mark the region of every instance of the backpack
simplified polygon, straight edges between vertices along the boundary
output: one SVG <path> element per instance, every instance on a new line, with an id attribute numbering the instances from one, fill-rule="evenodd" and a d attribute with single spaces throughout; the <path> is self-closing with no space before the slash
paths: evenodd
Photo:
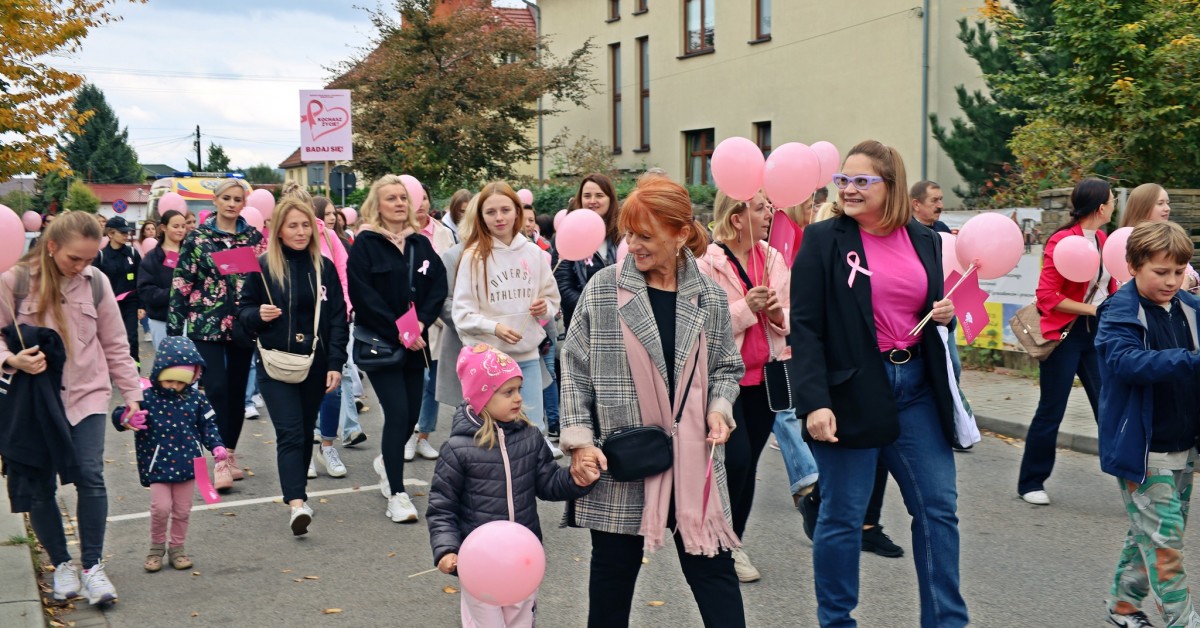
<path id="1" fill-rule="evenodd" d="M 13 295 L 13 309 L 14 325 L 21 302 L 28 297 L 31 278 L 27 267 L 18 265 L 13 268 L 14 272 Z M 93 270 L 93 275 L 88 279 L 91 287 L 94 307 L 98 308 L 103 296 L 102 281 L 98 279 Z"/>

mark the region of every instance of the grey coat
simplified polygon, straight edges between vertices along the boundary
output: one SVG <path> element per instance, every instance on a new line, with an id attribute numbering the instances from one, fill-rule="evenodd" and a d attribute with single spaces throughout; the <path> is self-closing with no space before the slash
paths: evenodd
<path id="1" fill-rule="evenodd" d="M 456 371 L 457 360 L 463 345 L 451 317 L 452 297 L 455 287 L 457 265 L 463 250 L 463 243 L 459 242 L 441 254 L 443 264 L 447 270 L 448 291 L 440 317 L 444 325 L 438 362 L 435 398 L 437 402 L 456 408 L 463 400 L 461 384 Z"/>
<path id="2" fill-rule="evenodd" d="M 536 427 L 524 422 L 496 423 L 498 443 L 489 449 L 476 444 L 474 437 L 482 426 L 482 420 L 463 404 L 456 409 L 451 436 L 442 446 L 429 493 L 429 504 L 426 515 L 435 566 L 446 553 L 457 553 L 464 539 L 476 528 L 486 523 L 510 519 L 509 503 L 512 502 L 512 520 L 525 526 L 542 539 L 536 500 L 563 501 L 587 494 L 591 487 L 579 487 L 573 480 L 568 469 L 556 463 L 544 439 Z"/>
<path id="3" fill-rule="evenodd" d="M 637 270 L 631 255 L 620 265 L 607 267 L 597 272 L 586 286 L 576 308 L 561 352 L 562 372 L 560 419 L 562 428 L 560 445 L 565 450 L 602 443 L 614 430 L 642 424 L 637 392 L 622 340 L 621 321 L 625 322 L 641 342 L 666 382 L 667 378 L 664 354 L 642 273 Z M 685 260 L 677 278 L 675 381 L 687 375 L 681 372 L 703 331 L 707 340 L 709 389 L 708 399 L 689 398 L 687 403 L 705 403 L 707 411 L 722 413 L 732 428 L 732 405 L 736 399 L 745 367 L 733 339 L 729 307 L 725 291 L 699 271 L 691 251 L 684 249 Z M 564 524 L 620 534 L 638 534 L 645 495 L 643 481 L 616 482 L 604 471 L 593 492 L 571 503 L 564 519 Z M 723 447 L 718 448 L 713 467 L 726 517 L 730 516 Z M 618 307 L 618 287 L 628 289 L 635 297 L 623 307 Z M 599 425 L 600 435 L 593 434 L 593 416 Z"/>

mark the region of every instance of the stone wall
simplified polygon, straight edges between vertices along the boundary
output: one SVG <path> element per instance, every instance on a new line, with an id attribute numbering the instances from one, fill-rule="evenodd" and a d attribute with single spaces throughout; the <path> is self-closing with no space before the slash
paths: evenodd
<path id="1" fill-rule="evenodd" d="M 1193 254 L 1193 265 L 1200 265 L 1200 189 L 1167 189 L 1171 207 L 1171 219 L 1181 225 L 1190 235 L 1194 244 L 1198 248 L 1198 252 Z M 1047 236 L 1069 221 L 1069 199 L 1072 188 L 1059 188 L 1039 192 L 1039 206 L 1043 211 L 1041 232 Z M 1118 188 L 1114 191 L 1118 199 L 1118 219 L 1124 207 L 1124 202 L 1131 188 Z"/>

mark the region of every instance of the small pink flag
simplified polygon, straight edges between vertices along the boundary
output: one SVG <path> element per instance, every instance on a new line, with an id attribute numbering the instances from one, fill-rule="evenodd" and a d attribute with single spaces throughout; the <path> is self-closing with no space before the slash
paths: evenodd
<path id="1" fill-rule="evenodd" d="M 206 457 L 196 457 L 193 461 L 195 474 L 196 486 L 202 498 L 207 504 L 211 504 L 220 502 L 220 498 L 210 479 L 208 469 Z"/>
<path id="2" fill-rule="evenodd" d="M 221 275 L 240 274 L 255 272 L 262 272 L 257 257 L 252 247 L 241 247 L 215 252 L 211 255 L 213 261 Z"/>
<path id="3" fill-rule="evenodd" d="M 952 299 L 955 305 L 956 315 L 962 327 L 965 340 L 969 345 L 989 323 L 990 319 L 985 303 L 989 295 L 978 286 L 978 274 L 973 272 L 968 276 L 953 294 Z M 956 270 L 945 281 L 946 290 L 949 290 L 963 278 Z"/>
<path id="4" fill-rule="evenodd" d="M 416 341 L 420 336 L 420 331 L 419 322 L 415 310 L 415 306 L 412 306 L 406 313 L 396 320 L 396 326 L 405 347 L 410 348 L 412 343 Z"/>
<path id="5" fill-rule="evenodd" d="M 782 255 L 785 263 L 789 269 L 792 267 L 797 253 L 794 249 L 795 237 L 798 228 L 792 220 L 782 211 L 776 211 L 772 219 L 771 231 L 768 244 Z"/>
<path id="6" fill-rule="evenodd" d="M 166 250 L 163 264 L 164 266 L 172 269 L 177 267 L 179 259 L 179 252 L 167 251 Z"/>
<path id="7" fill-rule="evenodd" d="M 115 300 L 119 302 L 127 298 L 132 291 L 127 291 L 115 296 Z"/>

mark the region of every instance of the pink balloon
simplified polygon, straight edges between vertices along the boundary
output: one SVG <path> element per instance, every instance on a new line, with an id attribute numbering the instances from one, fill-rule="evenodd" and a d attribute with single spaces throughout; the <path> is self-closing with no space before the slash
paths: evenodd
<path id="1" fill-rule="evenodd" d="M 517 194 L 523 205 L 533 205 L 534 200 L 534 196 L 532 192 L 528 189 L 523 188 L 519 190 L 518 189 Z"/>
<path id="2" fill-rule="evenodd" d="M 999 213 L 982 213 L 968 220 L 960 229 L 957 235 L 956 254 L 959 263 L 965 268 L 975 265 L 980 279 L 995 279 L 1005 275 L 1015 268 L 1024 250 L 1024 240 L 1020 229 L 1014 220 Z"/>
<path id="3" fill-rule="evenodd" d="M 37 232 L 41 230 L 42 224 L 42 219 L 41 215 L 34 211 L 30 210 L 21 215 L 21 221 L 26 231 L 31 232 Z"/>
<path id="4" fill-rule="evenodd" d="M 347 225 L 353 225 L 358 219 L 358 214 L 354 208 L 347 207 L 342 209 L 342 211 L 345 217 Z"/>
<path id="5" fill-rule="evenodd" d="M 618 266 L 622 264 L 623 260 L 628 253 L 628 243 L 626 239 L 622 238 L 617 248 L 615 255 L 616 259 L 616 263 Z"/>
<path id="6" fill-rule="evenodd" d="M 264 220 L 270 218 L 273 212 L 276 202 L 272 193 L 264 188 L 251 191 L 246 200 L 246 206 L 257 210 L 259 214 Z"/>
<path id="7" fill-rule="evenodd" d="M 764 187 L 767 195 L 776 207 L 789 207 L 801 204 L 815 191 L 821 172 L 819 157 L 810 147 L 800 143 L 790 142 L 775 148 L 765 162 Z"/>
<path id="8" fill-rule="evenodd" d="M 499 606 L 515 604 L 527 598 L 537 590 L 545 574 L 545 554 L 542 545 L 532 531 L 520 524 L 508 521 L 493 521 L 478 527 L 468 535 L 459 548 L 457 569 L 463 589 L 483 602 Z"/>
<path id="9" fill-rule="evenodd" d="M 837 172 L 841 162 L 840 154 L 836 146 L 827 141 L 819 141 L 810 146 L 817 155 L 821 166 L 820 175 L 818 178 L 817 187 L 823 187 L 831 182 L 833 174 Z"/>
<path id="10" fill-rule="evenodd" d="M 265 224 L 265 219 L 259 210 L 252 206 L 245 206 L 240 214 L 246 221 L 246 222 L 257 229 L 262 230 Z"/>
<path id="11" fill-rule="evenodd" d="M 751 140 L 741 137 L 730 137 L 718 144 L 711 157 L 711 168 L 714 181 L 719 189 L 732 198 L 744 201 L 753 198 L 763 186 L 765 162 L 761 149 Z"/>
<path id="12" fill-rule="evenodd" d="M 172 210 L 183 212 L 186 211 L 186 200 L 179 194 L 175 192 L 167 192 L 157 201 L 157 210 L 160 216 L 167 211 Z"/>
<path id="13" fill-rule="evenodd" d="M 425 193 L 420 181 L 411 175 L 404 174 L 399 177 L 407 190 L 410 201 L 410 206 L 414 211 L 421 206 L 425 198 Z"/>
<path id="14" fill-rule="evenodd" d="M 146 238 L 141 242 L 140 247 L 140 251 L 143 256 L 153 250 L 158 246 L 159 242 L 156 238 Z"/>
<path id="15" fill-rule="evenodd" d="M 553 220 L 553 224 L 556 232 L 561 227 L 561 223 L 568 213 L 568 210 L 564 209 L 555 213 Z"/>
<path id="16" fill-rule="evenodd" d="M 200 210 L 198 218 L 200 224 L 203 224 L 211 214 L 211 210 Z"/>
<path id="17" fill-rule="evenodd" d="M 1110 234 L 1105 242 L 1102 253 L 1103 264 L 1105 268 L 1113 278 L 1120 282 L 1128 282 L 1131 278 L 1126 257 L 1127 243 L 1134 227 L 1122 227 Z"/>
<path id="18" fill-rule="evenodd" d="M 1072 235 L 1064 238 L 1056 244 L 1053 254 L 1053 262 L 1057 271 L 1066 279 L 1076 282 L 1086 282 L 1097 275 L 1100 264 L 1100 253 L 1092 242 L 1082 236 Z"/>
<path id="19" fill-rule="evenodd" d="M 957 272 L 961 275 L 965 274 L 965 270 L 959 263 L 955 252 L 956 248 L 956 235 L 949 233 L 939 232 L 942 242 L 942 258 L 944 279 L 948 279 L 952 272 Z"/>
<path id="20" fill-rule="evenodd" d="M 15 212 L 6 206 L 0 204 L 0 272 L 6 271 L 10 268 L 19 260 L 23 253 L 25 240 L 25 226 Z"/>
<path id="21" fill-rule="evenodd" d="M 599 249 L 605 238 L 605 225 L 602 217 L 593 210 L 585 209 L 578 209 L 567 214 L 556 231 L 556 245 L 560 258 L 570 261 L 580 261 L 592 257 Z"/>

